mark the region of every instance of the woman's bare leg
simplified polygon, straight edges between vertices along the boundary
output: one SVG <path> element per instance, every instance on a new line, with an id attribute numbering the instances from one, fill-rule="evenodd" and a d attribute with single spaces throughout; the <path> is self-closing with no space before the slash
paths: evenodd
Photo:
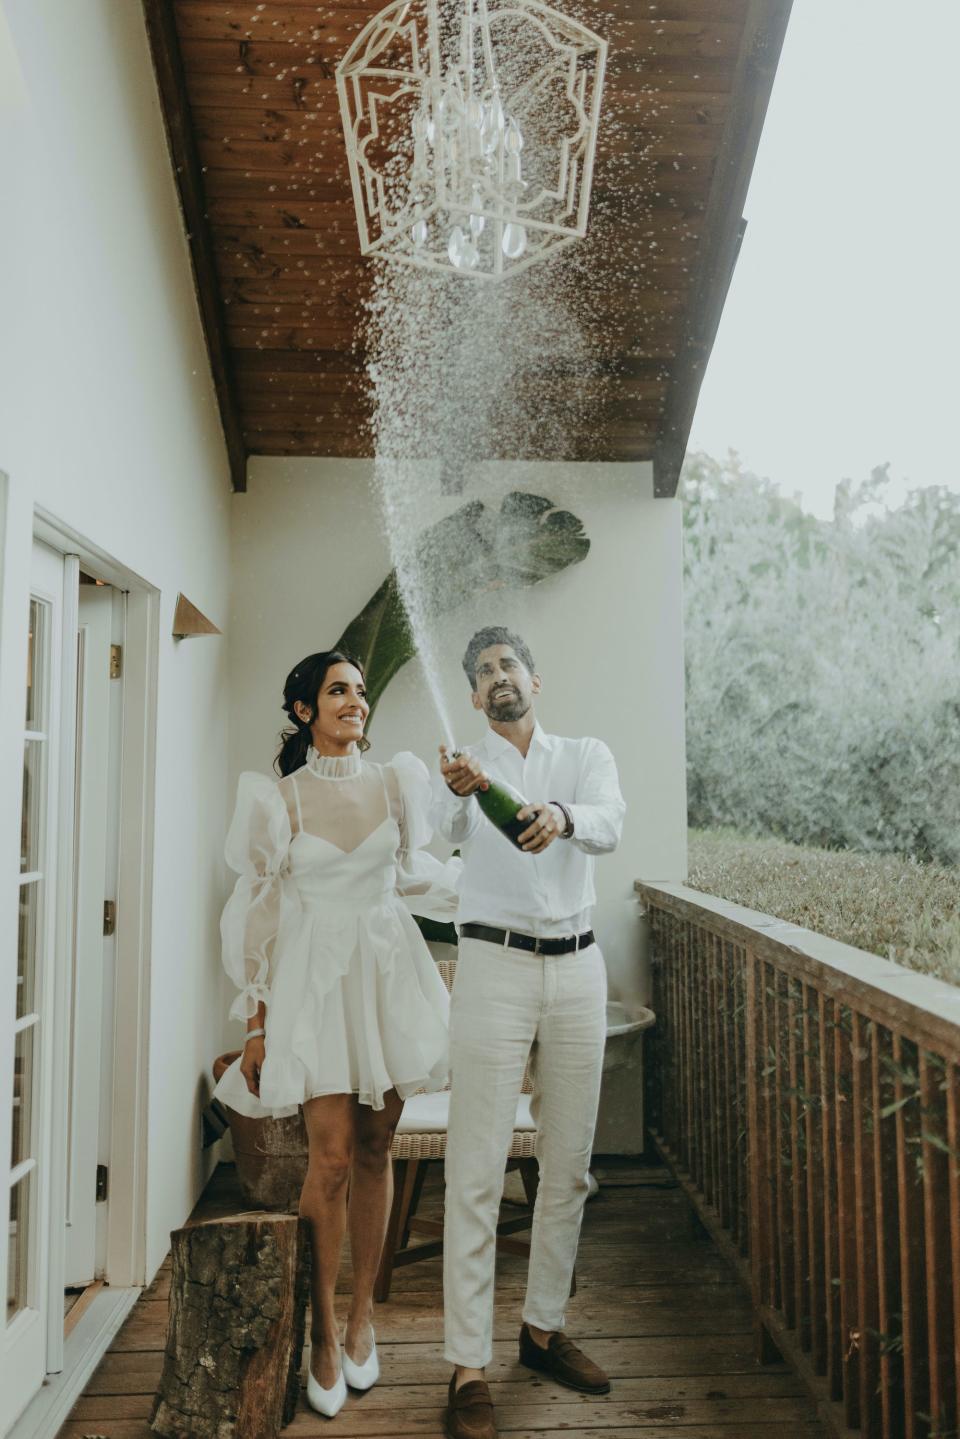
<path id="1" fill-rule="evenodd" d="M 334 1306 L 334 1293 L 339 1268 L 346 1221 L 346 1200 L 353 1150 L 355 1095 L 339 1094 L 309 1099 L 303 1107 L 309 1147 L 308 1168 L 299 1204 L 299 1213 L 310 1222 L 312 1249 L 311 1295 L 311 1367 L 314 1377 L 323 1388 L 332 1388 L 340 1370 L 339 1335 Z"/>
<path id="2" fill-rule="evenodd" d="M 349 1201 L 349 1226 L 353 1276 L 351 1305 L 345 1333 L 345 1348 L 351 1359 L 360 1364 L 366 1360 L 372 1347 L 371 1323 L 373 1306 L 373 1289 L 380 1262 L 393 1191 L 390 1144 L 404 1104 L 392 1088 L 384 1096 L 384 1109 L 379 1111 L 355 1102 L 353 1162 Z"/>

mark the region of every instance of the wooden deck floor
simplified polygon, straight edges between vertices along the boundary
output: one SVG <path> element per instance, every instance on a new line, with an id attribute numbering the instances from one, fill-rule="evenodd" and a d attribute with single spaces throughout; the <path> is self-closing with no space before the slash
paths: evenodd
<path id="1" fill-rule="evenodd" d="M 655 1164 L 621 1164 L 596 1168 L 602 1192 L 587 1205 L 578 1266 L 578 1293 L 569 1303 L 567 1328 L 612 1375 L 612 1392 L 598 1401 L 545 1381 L 518 1365 L 516 1351 L 526 1260 L 503 1255 L 498 1265 L 494 1358 L 489 1371 L 501 1435 L 517 1439 L 601 1438 L 640 1439 L 764 1439 L 823 1439 L 824 1432 L 801 1384 L 785 1364 L 759 1367 L 752 1357 L 750 1304 L 721 1255 L 691 1216 L 690 1206 L 665 1169 Z M 377 1309 L 376 1324 L 383 1371 L 381 1382 L 364 1396 L 351 1396 L 336 1420 L 328 1421 L 302 1407 L 284 1434 L 344 1439 L 443 1434 L 441 1417 L 449 1368 L 442 1359 L 441 1260 L 430 1260 L 397 1272 L 390 1301 Z M 137 1303 L 59 1434 L 67 1439 L 147 1439 L 152 1395 L 159 1376 L 165 1335 L 169 1272 L 166 1266 Z M 221 1166 L 196 1209 L 196 1219 L 241 1208 L 231 1167 Z M 438 1167 L 421 1211 L 439 1208 Z"/>

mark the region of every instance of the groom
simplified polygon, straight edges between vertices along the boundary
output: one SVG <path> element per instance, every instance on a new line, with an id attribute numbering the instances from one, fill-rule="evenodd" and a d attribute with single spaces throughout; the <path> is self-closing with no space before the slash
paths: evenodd
<path id="1" fill-rule="evenodd" d="M 614 850 L 619 840 L 625 807 L 612 754 L 599 739 L 568 739 L 546 734 L 536 719 L 533 702 L 542 689 L 532 655 L 520 635 L 492 626 L 473 635 L 463 661 L 475 708 L 487 715 L 488 733 L 470 752 L 450 757 L 443 747 L 433 815 L 436 831 L 462 851 L 459 957 L 451 1004 L 451 1098 L 446 1156 L 444 1268 L 446 1358 L 456 1366 L 449 1388 L 446 1429 L 449 1439 L 495 1439 L 497 1431 L 484 1369 L 491 1356 L 496 1228 L 505 1168 L 525 1066 L 535 1042 L 533 1109 L 537 1125 L 536 1151 L 540 1172 L 519 1348 L 521 1363 L 585 1393 L 608 1393 L 610 1380 L 563 1332 L 564 1306 L 571 1287 L 598 1104 L 605 1034 L 606 972 L 591 926 L 594 856 Z M 489 780 L 507 782 L 530 801 L 519 817 L 529 822 L 520 839 L 525 855 L 510 847 L 471 798 Z"/>

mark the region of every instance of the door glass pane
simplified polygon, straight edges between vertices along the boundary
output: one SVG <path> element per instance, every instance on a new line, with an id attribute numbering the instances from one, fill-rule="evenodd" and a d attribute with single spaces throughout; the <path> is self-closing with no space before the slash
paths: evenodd
<path id="1" fill-rule="evenodd" d="M 37 599 L 31 599 L 29 625 L 26 707 L 26 729 L 32 730 L 43 729 L 43 656 L 49 607 Z"/>
<path id="2" fill-rule="evenodd" d="M 40 835 L 40 809 L 42 782 L 43 741 L 27 740 L 25 744 L 23 782 L 23 801 L 21 831 L 21 873 L 36 871 L 39 867 Z"/>
<path id="3" fill-rule="evenodd" d="M 34 1170 L 26 1175 L 10 1190 L 7 1293 L 7 1322 L 20 1310 L 27 1307 L 28 1255 L 30 1207 L 30 1192 L 34 1177 Z"/>
<path id="4" fill-rule="evenodd" d="M 35 1009 L 35 990 L 37 923 L 39 892 L 39 881 L 31 881 L 21 885 L 19 896 L 19 926 L 16 1019 Z"/>
<path id="5" fill-rule="evenodd" d="M 32 1091 L 32 1067 L 35 1026 L 31 1025 L 16 1034 L 14 1061 L 11 1169 L 30 1156 L 31 1150 L 30 1124 Z"/>

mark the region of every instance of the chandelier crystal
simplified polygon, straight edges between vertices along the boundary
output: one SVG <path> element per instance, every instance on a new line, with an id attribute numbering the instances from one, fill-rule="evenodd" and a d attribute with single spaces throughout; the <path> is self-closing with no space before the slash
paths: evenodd
<path id="1" fill-rule="evenodd" d="M 397 0 L 366 24 L 338 66 L 336 75 L 362 253 L 475 278 L 500 278 L 543 260 L 586 234 L 607 44 L 599 35 L 536 0 Z"/>

